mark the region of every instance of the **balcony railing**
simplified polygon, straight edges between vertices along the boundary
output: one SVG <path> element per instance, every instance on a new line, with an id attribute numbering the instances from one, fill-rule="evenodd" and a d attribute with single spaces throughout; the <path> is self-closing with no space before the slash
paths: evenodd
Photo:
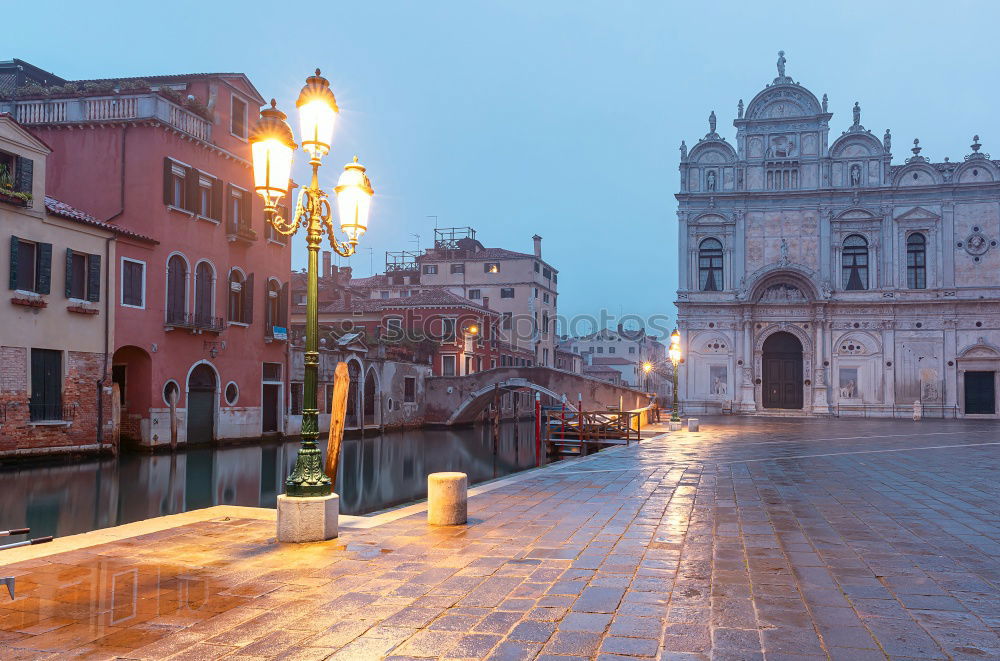
<path id="1" fill-rule="evenodd" d="M 44 422 L 49 421 L 53 422 L 74 420 L 77 407 L 77 404 L 64 405 L 61 403 L 54 403 L 46 402 L 44 403 L 29 403 L 29 419 L 33 422 Z"/>
<path id="2" fill-rule="evenodd" d="M 227 226 L 227 237 L 230 242 L 241 241 L 248 243 L 256 241 L 258 237 L 256 231 L 247 224 L 243 223 L 229 223 Z"/>
<path id="3" fill-rule="evenodd" d="M 225 329 L 225 323 L 223 318 L 199 313 L 193 313 L 177 312 L 168 310 L 165 326 L 175 328 L 182 328 L 220 333 Z"/>
<path id="4" fill-rule="evenodd" d="M 179 106 L 159 94 L 151 93 L 140 94 L 58 99 L 31 99 L 6 101 L 0 102 L 0 112 L 10 112 L 21 124 L 63 124 L 146 119 L 159 121 L 195 138 L 210 142 L 212 137 L 212 123 L 202 117 Z"/>

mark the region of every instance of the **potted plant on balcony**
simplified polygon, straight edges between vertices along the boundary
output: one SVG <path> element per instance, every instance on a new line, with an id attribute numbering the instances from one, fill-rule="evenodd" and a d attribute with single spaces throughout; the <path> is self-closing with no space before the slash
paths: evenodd
<path id="1" fill-rule="evenodd" d="M 0 201 L 6 202 L 20 206 L 26 206 L 32 198 L 31 193 L 16 190 L 13 170 L 9 165 L 0 163 Z"/>

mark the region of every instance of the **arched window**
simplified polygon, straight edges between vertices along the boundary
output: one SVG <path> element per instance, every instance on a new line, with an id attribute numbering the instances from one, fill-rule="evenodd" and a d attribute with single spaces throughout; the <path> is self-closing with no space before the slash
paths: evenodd
<path id="1" fill-rule="evenodd" d="M 854 234 L 849 236 L 844 240 L 842 254 L 842 285 L 844 290 L 868 290 L 868 244 L 866 239 L 860 235 Z"/>
<path id="2" fill-rule="evenodd" d="M 906 242 L 907 262 L 907 286 L 911 289 L 926 289 L 926 239 L 924 235 L 920 233 L 913 233 L 908 237 Z"/>
<path id="3" fill-rule="evenodd" d="M 203 261 L 196 266 L 195 283 L 195 325 L 200 326 L 212 325 L 214 314 L 213 290 L 214 270 L 209 263 Z"/>
<path id="4" fill-rule="evenodd" d="M 265 334 L 269 337 L 275 337 L 274 327 L 282 328 L 287 334 L 288 318 L 288 297 L 289 287 L 288 283 L 282 284 L 276 279 L 272 278 L 268 282 L 267 290 Z"/>
<path id="5" fill-rule="evenodd" d="M 230 271 L 229 282 L 229 296 L 228 315 L 229 321 L 247 324 L 252 323 L 253 291 L 253 274 L 245 278 L 241 271 L 234 268 Z"/>
<path id="6" fill-rule="evenodd" d="M 167 266 L 167 287 L 166 322 L 172 324 L 181 324 L 185 322 L 186 304 L 187 265 L 183 257 L 179 255 L 174 255 L 169 258 Z"/>
<path id="7" fill-rule="evenodd" d="M 699 290 L 704 291 L 721 291 L 723 287 L 723 253 L 721 241 L 713 238 L 709 238 L 702 241 L 699 247 Z"/>

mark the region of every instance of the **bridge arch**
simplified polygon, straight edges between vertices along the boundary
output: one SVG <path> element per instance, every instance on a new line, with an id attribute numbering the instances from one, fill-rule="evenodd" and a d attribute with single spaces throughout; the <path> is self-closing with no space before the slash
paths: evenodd
<path id="1" fill-rule="evenodd" d="M 486 406 L 492 398 L 497 387 L 505 391 L 514 391 L 520 389 L 528 389 L 548 396 L 558 401 L 563 401 L 564 395 L 538 384 L 531 382 L 524 378 L 512 377 L 496 383 L 484 386 L 469 393 L 458 408 L 454 411 L 447 421 L 448 425 L 465 423 L 474 421 L 478 415 Z M 565 404 L 568 410 L 577 411 L 577 407 L 566 398 Z"/>

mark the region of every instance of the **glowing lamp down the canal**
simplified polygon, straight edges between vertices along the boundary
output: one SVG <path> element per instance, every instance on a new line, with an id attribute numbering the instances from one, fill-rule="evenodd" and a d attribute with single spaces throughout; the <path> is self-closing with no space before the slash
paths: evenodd
<path id="1" fill-rule="evenodd" d="M 370 181 L 365 173 L 366 169 L 360 163 L 355 155 L 353 162 L 346 164 L 334 190 L 337 196 L 337 203 L 342 231 L 347 235 L 351 243 L 355 243 L 367 230 L 368 220 L 373 192 Z"/>
<path id="2" fill-rule="evenodd" d="M 296 103 L 299 113 L 302 146 L 313 158 L 318 159 L 329 153 L 337 115 L 339 111 L 335 97 L 329 86 L 329 81 L 320 75 L 320 70 L 316 68 L 315 75 L 307 78 L 306 84 L 302 89 Z"/>
<path id="3" fill-rule="evenodd" d="M 276 205 L 278 200 L 288 191 L 294 149 L 296 148 L 291 129 L 286 122 L 286 115 L 276 108 L 276 102 L 272 98 L 271 107 L 261 112 L 261 116 L 249 138 L 252 157 L 255 189 L 271 207 Z"/>
<path id="4" fill-rule="evenodd" d="M 675 329 L 672 334 L 670 340 L 669 357 L 671 362 L 675 367 L 680 363 L 681 359 L 680 336 L 679 331 Z"/>
<path id="5" fill-rule="evenodd" d="M 652 371 L 653 367 L 653 365 L 649 362 L 645 362 L 642 364 L 642 368 L 643 372 L 647 374 Z"/>

